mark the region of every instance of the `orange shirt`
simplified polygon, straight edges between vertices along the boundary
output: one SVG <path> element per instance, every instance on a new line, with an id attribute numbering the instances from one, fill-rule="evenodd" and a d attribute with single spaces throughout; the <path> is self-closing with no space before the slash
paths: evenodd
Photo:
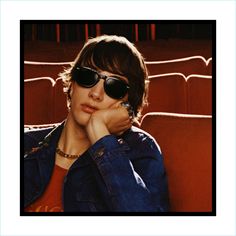
<path id="1" fill-rule="evenodd" d="M 24 209 L 26 213 L 27 212 L 63 212 L 62 199 L 62 189 L 63 185 L 64 177 L 67 173 L 68 170 L 67 170 L 56 165 L 55 164 L 51 179 L 43 195 L 39 198 L 33 203 Z"/>

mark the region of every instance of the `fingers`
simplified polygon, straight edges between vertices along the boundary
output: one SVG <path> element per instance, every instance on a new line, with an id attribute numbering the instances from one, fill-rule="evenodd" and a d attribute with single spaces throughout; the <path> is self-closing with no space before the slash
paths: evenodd
<path id="1" fill-rule="evenodd" d="M 117 101 L 117 102 L 113 104 L 110 108 L 119 108 L 121 103 L 123 102 L 121 101 Z"/>
<path id="2" fill-rule="evenodd" d="M 131 128 L 132 125 L 129 121 L 129 123 L 122 127 L 121 130 L 125 130 L 124 131 L 130 128 Z"/>
<path id="3" fill-rule="evenodd" d="M 114 130 L 114 134 L 118 135 L 118 136 L 123 134 L 126 130 L 130 129 L 132 125 L 131 124 L 130 122 L 128 125 L 120 126 L 122 127 L 117 127 L 115 131 Z"/>
<path id="4" fill-rule="evenodd" d="M 111 106 L 111 109 L 112 107 L 114 113 L 119 114 L 119 117 L 123 119 L 127 119 L 129 118 L 129 114 L 127 108 L 121 105 L 122 102 L 120 101 L 116 103 Z M 111 110 L 110 111 L 111 113 Z"/>
<path id="5" fill-rule="evenodd" d="M 134 112 L 132 107 L 129 102 L 122 102 L 121 105 L 122 107 L 126 108 L 127 111 L 131 121 L 132 119 L 133 121 L 134 116 Z"/>
<path id="6" fill-rule="evenodd" d="M 125 116 L 126 117 L 119 117 L 121 118 L 118 124 L 117 122 L 115 126 L 116 128 L 117 129 L 122 129 L 127 127 L 132 126 L 132 122 L 131 121 L 127 115 L 126 113 Z"/>
<path id="7" fill-rule="evenodd" d="M 129 119 L 124 121 L 118 125 L 117 126 L 118 129 L 121 129 L 129 126 L 133 124 L 131 122 Z"/>
<path id="8" fill-rule="evenodd" d="M 135 117 L 134 112 L 132 107 L 128 101 L 124 102 L 125 101 L 117 101 L 117 102 L 113 104 L 110 108 L 118 109 L 119 108 L 123 108 L 123 110 L 125 109 L 126 111 L 126 115 L 128 112 L 129 119 L 132 121 L 134 118 Z"/>
<path id="9" fill-rule="evenodd" d="M 105 109 L 102 111 L 101 112 L 105 118 L 103 119 L 110 133 L 113 134 L 117 135 L 120 133 L 122 133 L 129 129 L 132 125 L 133 121 L 132 116 L 130 116 L 129 111 L 124 105 L 121 104 L 125 103 L 121 101 L 117 101 L 117 102 L 107 109 Z M 131 107 L 129 104 L 127 105 L 130 107 Z"/>

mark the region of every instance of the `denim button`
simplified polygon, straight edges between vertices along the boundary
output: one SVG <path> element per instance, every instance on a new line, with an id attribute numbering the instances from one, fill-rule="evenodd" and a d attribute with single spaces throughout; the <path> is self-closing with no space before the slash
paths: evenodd
<path id="1" fill-rule="evenodd" d="M 105 150 L 103 146 L 102 148 L 101 148 L 97 150 L 96 149 L 95 156 L 95 157 L 99 158 L 100 157 L 103 155 Z"/>
<path id="2" fill-rule="evenodd" d="M 119 139 L 118 140 L 119 144 L 124 144 L 124 140 L 121 138 Z"/>
<path id="3" fill-rule="evenodd" d="M 125 150 L 130 150 L 129 146 L 127 144 L 124 139 L 120 138 L 119 140 L 118 138 L 118 142 L 121 146 L 122 144 L 122 149 Z"/>

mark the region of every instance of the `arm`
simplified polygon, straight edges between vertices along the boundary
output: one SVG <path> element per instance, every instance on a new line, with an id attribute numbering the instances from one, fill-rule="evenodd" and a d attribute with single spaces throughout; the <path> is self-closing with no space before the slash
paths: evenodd
<path id="1" fill-rule="evenodd" d="M 151 212 L 167 211 L 168 207 L 168 194 L 166 178 L 161 155 L 156 143 L 150 138 L 143 134 L 141 136 L 136 132 L 130 140 L 129 145 L 125 142 L 118 142 L 117 134 L 121 134 L 132 126 L 126 109 L 121 107 L 103 110 L 99 110 L 92 115 L 86 129 L 92 145 L 90 148 L 90 154 L 100 175 L 96 178 L 103 196 L 111 211 L 138 212 Z"/>
<path id="2" fill-rule="evenodd" d="M 153 212 L 168 211 L 168 194 L 167 183 L 161 155 L 154 142 L 149 139 L 138 143 L 132 147 L 126 143 L 119 143 L 116 137 L 112 135 L 109 135 L 104 137 L 94 144 L 90 149 L 90 154 L 100 174 L 100 179 L 102 176 L 102 181 L 99 181 L 99 175 L 97 179 L 104 197 L 109 205 L 110 211 L 135 212 Z"/>

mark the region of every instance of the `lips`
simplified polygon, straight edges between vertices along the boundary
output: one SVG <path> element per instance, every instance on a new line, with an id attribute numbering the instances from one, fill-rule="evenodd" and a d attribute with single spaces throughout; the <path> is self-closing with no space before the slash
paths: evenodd
<path id="1" fill-rule="evenodd" d="M 91 114 L 99 109 L 97 109 L 97 108 L 87 104 L 82 104 L 81 106 L 83 111 L 87 113 Z"/>

